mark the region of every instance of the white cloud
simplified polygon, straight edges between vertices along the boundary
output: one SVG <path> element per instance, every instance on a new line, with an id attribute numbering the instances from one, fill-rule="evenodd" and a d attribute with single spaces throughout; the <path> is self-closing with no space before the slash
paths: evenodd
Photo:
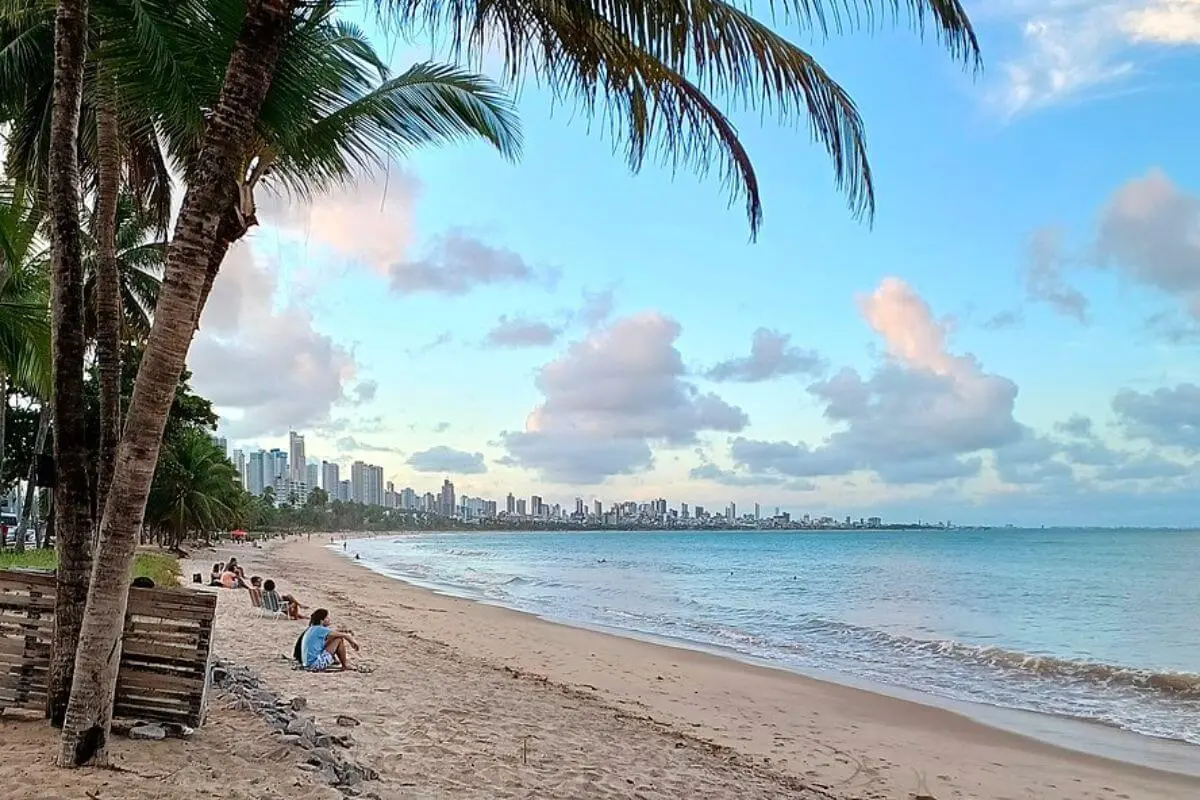
<path id="1" fill-rule="evenodd" d="M 1048 3 L 1006 2 L 1008 18 L 1020 20 L 1021 50 L 1001 65 L 1005 83 L 996 95 L 1003 112 L 1012 115 L 1091 95 L 1139 73 L 1148 48 L 1200 46 L 1200 0 L 1058 0 Z"/>
<path id="2" fill-rule="evenodd" d="M 277 308 L 271 304 L 277 293 L 276 277 L 269 267 L 254 260 L 248 244 L 240 243 L 232 249 L 214 285 L 188 359 L 196 390 L 221 408 L 236 410 L 237 416 L 223 421 L 223 429 L 235 438 L 281 435 L 291 428 L 302 428 L 327 421 L 334 406 L 347 400 L 347 389 L 358 369 L 352 355 L 330 337 L 316 330 L 311 313 L 294 302 L 287 301 Z"/>
<path id="3" fill-rule="evenodd" d="M 654 311 L 619 319 L 571 345 L 565 353 L 542 367 L 536 383 L 546 399 L 529 414 L 525 431 L 504 433 L 503 440 L 509 452 L 508 463 L 540 471 L 545 479 L 566 482 L 598 482 L 611 475 L 632 473 L 651 464 L 651 444 L 681 445 L 693 443 L 701 431 L 740 432 L 749 422 L 744 412 L 711 393 L 703 393 L 687 380 L 683 359 L 675 345 L 682 329 L 676 321 Z"/>

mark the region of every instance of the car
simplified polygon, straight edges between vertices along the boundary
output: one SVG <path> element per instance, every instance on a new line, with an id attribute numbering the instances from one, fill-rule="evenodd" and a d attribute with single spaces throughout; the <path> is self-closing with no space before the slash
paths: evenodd
<path id="1" fill-rule="evenodd" d="M 19 526 L 19 520 L 15 514 L 8 512 L 0 512 L 0 533 L 3 537 L 3 541 L 7 544 L 10 542 L 10 536 L 14 542 L 16 533 Z"/>

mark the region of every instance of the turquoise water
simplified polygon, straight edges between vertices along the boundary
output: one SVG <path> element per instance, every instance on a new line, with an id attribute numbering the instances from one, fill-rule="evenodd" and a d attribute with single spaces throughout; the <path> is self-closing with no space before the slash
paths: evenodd
<path id="1" fill-rule="evenodd" d="M 437 534 L 358 541 L 350 545 L 367 566 L 399 578 L 559 620 L 681 640 L 794 668 L 826 671 L 944 697 L 1085 719 L 1148 735 L 1200 744 L 1200 531 L 1006 530 L 953 532 Z"/>

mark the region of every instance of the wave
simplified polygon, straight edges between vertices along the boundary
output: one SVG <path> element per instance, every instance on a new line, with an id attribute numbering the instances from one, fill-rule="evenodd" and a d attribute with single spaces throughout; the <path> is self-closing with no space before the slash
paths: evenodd
<path id="1" fill-rule="evenodd" d="M 952 659 L 972 665 L 1003 670 L 1011 675 L 1079 682 L 1109 687 L 1125 687 L 1148 690 L 1179 697 L 1200 698 L 1200 674 L 1187 672 L 1157 671 L 1116 664 L 1027 653 L 992 645 L 975 645 L 953 640 L 928 640 L 894 634 L 841 622 L 813 619 L 801 628 L 816 633 L 832 633 L 842 638 L 864 639 L 908 656 L 932 656 Z M 802 647 L 803 641 L 791 645 Z"/>

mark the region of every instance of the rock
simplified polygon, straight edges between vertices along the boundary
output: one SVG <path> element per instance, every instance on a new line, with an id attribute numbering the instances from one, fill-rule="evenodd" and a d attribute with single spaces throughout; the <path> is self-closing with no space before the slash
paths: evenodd
<path id="1" fill-rule="evenodd" d="M 221 684 L 227 681 L 229 674 L 227 670 L 223 667 L 218 666 L 214 666 L 212 670 L 212 679 L 214 683 Z"/>
<path id="2" fill-rule="evenodd" d="M 342 793 L 344 797 L 358 797 L 361 795 L 361 791 L 357 787 L 341 785 L 336 787 Z"/>
<path id="3" fill-rule="evenodd" d="M 352 716 L 348 715 L 338 715 L 336 719 L 336 725 L 343 727 L 355 727 L 361 724 L 359 720 Z"/>
<path id="4" fill-rule="evenodd" d="M 339 778 L 337 773 L 331 765 L 330 765 L 320 769 L 320 778 L 326 783 L 330 785 L 335 785 L 339 783 Z"/>
<path id="5" fill-rule="evenodd" d="M 305 735 L 306 724 L 312 724 L 300 718 L 294 718 L 288 721 L 284 729 L 286 734 L 291 734 L 301 736 Z"/>
<path id="6" fill-rule="evenodd" d="M 315 725 L 311 720 L 303 720 L 303 728 L 302 735 L 309 740 L 315 741 L 320 734 Z"/>
<path id="7" fill-rule="evenodd" d="M 307 701 L 305 697 L 297 696 L 290 699 L 289 704 L 294 711 L 301 711 L 307 707 Z"/>
<path id="8" fill-rule="evenodd" d="M 331 750 L 326 747 L 314 747 L 309 758 L 309 762 L 312 763 L 314 759 L 318 759 L 322 766 L 336 764 L 336 759 Z"/>
<path id="9" fill-rule="evenodd" d="M 284 744 L 294 745 L 301 742 L 301 738 L 299 735 L 291 734 L 286 734 L 280 737 L 280 742 Z"/>
<path id="10" fill-rule="evenodd" d="M 317 771 L 318 767 L 312 764 L 305 762 L 296 764 L 297 768 L 305 771 L 312 772 Z"/>
<path id="11" fill-rule="evenodd" d="M 351 734 L 346 734 L 330 736 L 332 743 L 342 748 L 348 749 L 354 746 L 355 742 Z"/>
<path id="12" fill-rule="evenodd" d="M 161 725 L 154 724 L 135 726 L 129 732 L 129 738 L 139 740 L 149 740 L 156 741 L 165 739 L 167 734 Z"/>
<path id="13" fill-rule="evenodd" d="M 319 734 L 312 739 L 314 747 L 329 749 L 334 744 L 331 736 L 323 734 Z"/>
<path id="14" fill-rule="evenodd" d="M 183 739 L 191 737 L 194 733 L 194 729 L 188 726 L 174 722 L 161 723 L 161 726 L 169 737 Z"/>

